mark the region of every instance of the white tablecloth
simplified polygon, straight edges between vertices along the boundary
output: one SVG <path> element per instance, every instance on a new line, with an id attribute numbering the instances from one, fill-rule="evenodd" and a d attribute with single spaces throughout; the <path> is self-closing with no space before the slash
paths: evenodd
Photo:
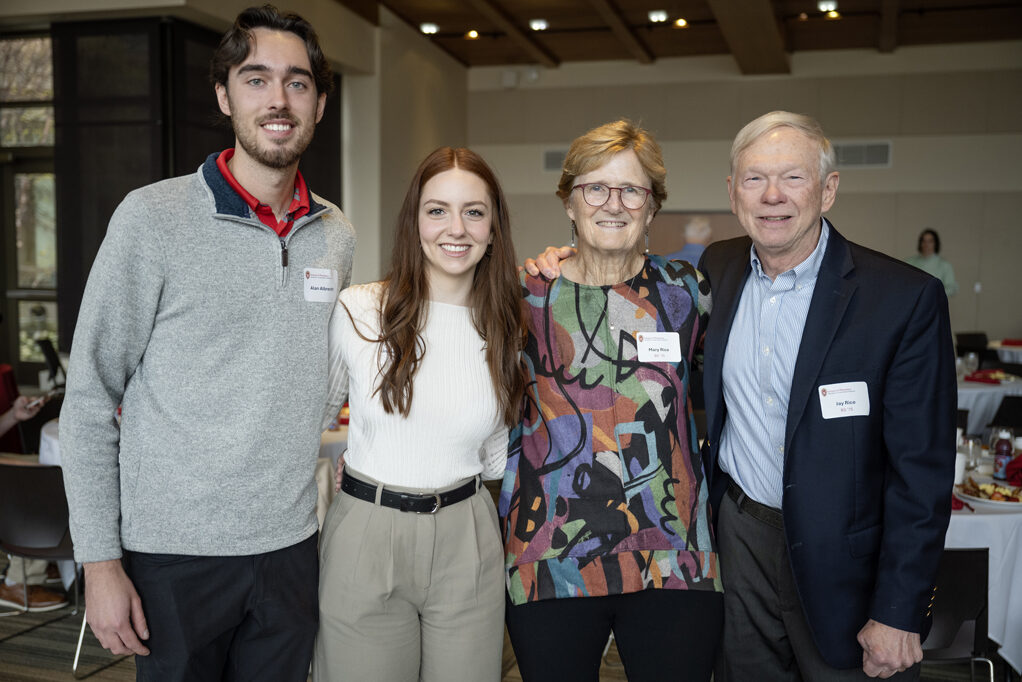
<path id="1" fill-rule="evenodd" d="M 999 653 L 1016 671 L 1022 671 L 1022 510 L 1013 512 L 998 512 L 975 506 L 975 513 L 965 509 L 953 512 L 945 540 L 945 546 L 951 548 L 989 548 L 989 592 L 988 629 L 989 637 L 1001 646 Z"/>
<path id="2" fill-rule="evenodd" d="M 982 435 L 987 425 L 992 420 L 1004 395 L 1022 395 L 1022 380 L 1017 380 L 998 384 L 992 384 L 962 381 L 958 381 L 958 409 L 969 409 L 967 433 L 971 434 Z"/>
<path id="3" fill-rule="evenodd" d="M 53 419 L 45 423 L 41 429 L 39 449 L 39 460 L 41 464 L 47 465 L 60 466 L 61 462 L 59 444 L 59 429 L 57 420 Z"/>
<path id="4" fill-rule="evenodd" d="M 996 351 L 1000 362 L 1022 364 L 1022 347 L 1016 346 L 1002 346 L 1000 341 L 989 341 L 988 348 Z"/>
<path id="5" fill-rule="evenodd" d="M 335 468 L 339 458 L 347 448 L 348 430 L 348 425 L 342 425 L 335 431 L 324 431 L 321 436 L 321 441 L 319 455 L 320 458 L 329 458 L 333 463 Z"/>

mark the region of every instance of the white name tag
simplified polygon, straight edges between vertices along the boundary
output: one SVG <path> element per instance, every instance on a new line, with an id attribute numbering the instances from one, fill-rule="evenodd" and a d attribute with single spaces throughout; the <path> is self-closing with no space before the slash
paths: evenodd
<path id="1" fill-rule="evenodd" d="M 337 299 L 338 279 L 337 273 L 334 269 L 312 268 L 306 268 L 303 273 L 304 281 L 304 297 L 306 301 L 333 303 Z"/>
<path id="2" fill-rule="evenodd" d="M 861 381 L 823 385 L 819 386 L 818 391 L 823 419 L 828 419 L 858 416 L 868 416 L 870 412 L 870 407 L 867 383 Z"/>
<path id="3" fill-rule="evenodd" d="M 680 338 L 678 332 L 638 332 L 636 339 L 638 346 L 638 358 L 640 362 L 681 362 Z"/>

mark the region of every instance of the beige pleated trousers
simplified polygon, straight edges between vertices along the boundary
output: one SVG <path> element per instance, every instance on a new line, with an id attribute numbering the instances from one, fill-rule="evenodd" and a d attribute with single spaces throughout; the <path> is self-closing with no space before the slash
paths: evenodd
<path id="1" fill-rule="evenodd" d="M 489 493 L 482 485 L 474 496 L 429 515 L 404 512 L 358 499 L 342 491 L 335 498 L 326 517 L 321 540 L 320 623 L 313 664 L 313 682 L 499 682 L 504 625 L 503 552 L 496 512 Z M 435 492 L 387 486 L 389 490 L 405 492 Z M 375 482 L 354 471 L 350 472 L 363 481 Z"/>

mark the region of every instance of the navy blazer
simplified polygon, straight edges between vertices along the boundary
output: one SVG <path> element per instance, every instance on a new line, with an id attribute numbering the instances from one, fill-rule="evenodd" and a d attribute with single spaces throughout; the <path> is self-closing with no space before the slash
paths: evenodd
<path id="1" fill-rule="evenodd" d="M 782 509 L 788 552 L 801 601 L 816 643 L 826 663 L 839 669 L 862 666 L 862 650 L 855 637 L 868 619 L 925 636 L 933 593 L 932 587 L 949 517 L 954 470 L 957 387 L 947 300 L 940 281 L 897 260 L 847 241 L 832 226 L 796 359 L 785 430 Z M 725 349 L 744 284 L 751 271 L 749 237 L 712 243 L 698 265 L 712 286 L 713 310 L 705 338 L 704 382 L 708 435 L 706 451 L 714 519 L 727 483 L 718 465 L 718 449 L 726 413 L 721 383 Z M 864 381 L 868 388 L 870 415 L 823 420 L 818 386 L 850 381 Z"/>

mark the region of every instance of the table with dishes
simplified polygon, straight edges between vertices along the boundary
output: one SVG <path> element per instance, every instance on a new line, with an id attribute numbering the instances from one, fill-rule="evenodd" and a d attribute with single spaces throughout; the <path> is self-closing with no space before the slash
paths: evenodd
<path id="1" fill-rule="evenodd" d="M 1022 502 L 1001 502 L 955 493 L 969 505 L 952 513 L 945 540 L 945 548 L 989 548 L 988 637 L 1000 645 L 999 654 L 1016 671 L 1022 671 L 1022 581 L 1018 577 L 1022 572 Z M 991 479 L 977 476 L 980 482 Z"/>
<path id="2" fill-rule="evenodd" d="M 999 360 L 1005 363 L 1022 364 L 1022 339 L 1004 339 L 1002 340 L 995 340 L 988 342 L 988 349 L 996 351 Z"/>
<path id="3" fill-rule="evenodd" d="M 969 409 L 967 434 L 981 435 L 995 415 L 1003 397 L 1007 395 L 1022 395 L 1022 378 L 1002 373 L 995 376 L 1004 376 L 1004 379 L 992 378 L 994 375 L 984 370 L 966 376 L 958 381 L 958 409 Z"/>

